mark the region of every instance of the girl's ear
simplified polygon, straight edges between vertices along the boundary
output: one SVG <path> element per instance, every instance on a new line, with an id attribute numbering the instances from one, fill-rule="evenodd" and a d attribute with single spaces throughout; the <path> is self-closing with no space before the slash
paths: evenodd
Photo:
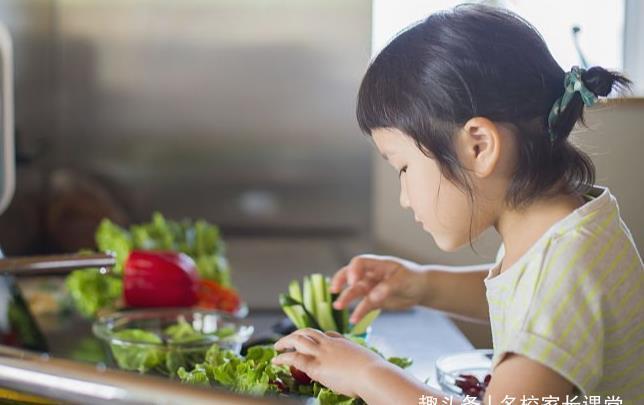
<path id="1" fill-rule="evenodd" d="M 473 175 L 479 178 L 485 178 L 490 176 L 494 171 L 499 161 L 501 148 L 501 137 L 499 129 L 495 123 L 488 119 L 483 117 L 474 117 L 467 121 L 457 140 L 457 153 L 463 164 L 468 170 L 471 170 Z"/>

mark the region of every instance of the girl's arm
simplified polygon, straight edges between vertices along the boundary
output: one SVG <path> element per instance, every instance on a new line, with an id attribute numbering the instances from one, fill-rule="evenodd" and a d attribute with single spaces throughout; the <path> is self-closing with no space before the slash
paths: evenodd
<path id="1" fill-rule="evenodd" d="M 503 403 L 505 398 L 514 398 L 517 402 L 524 398 L 534 398 L 538 402 L 544 397 L 555 397 L 562 402 L 568 395 L 572 396 L 574 386 L 570 382 L 553 370 L 522 355 L 509 354 L 494 370 L 490 384 L 485 395 L 483 403 L 487 405 Z M 392 404 L 449 403 L 453 405 L 458 405 L 462 403 L 457 397 L 453 396 L 450 403 L 449 394 L 438 392 L 412 378 L 400 369 L 388 363 L 381 362 L 368 368 L 359 390 L 358 395 L 369 405 Z M 437 398 L 435 402 L 431 402 L 431 397 Z M 427 401 L 420 401 L 424 395 Z"/>
<path id="2" fill-rule="evenodd" d="M 393 256 L 361 255 L 353 258 L 348 265 L 339 270 L 334 276 L 331 283 L 331 292 L 341 293 L 333 305 L 337 309 L 346 308 L 352 301 L 361 300 L 352 315 L 351 322 L 356 323 L 370 311 L 377 308 L 394 309 L 406 309 L 418 304 L 450 313 L 471 320 L 489 323 L 488 306 L 486 298 L 484 280 L 493 264 L 455 267 L 436 265 L 423 265 Z"/>
<path id="3" fill-rule="evenodd" d="M 358 395 L 369 405 L 412 404 L 437 403 L 435 404 L 448 403 L 441 401 L 445 398 L 449 400 L 449 395 L 431 389 L 430 387 L 411 377 L 401 369 L 389 363 L 382 362 L 370 367 L 367 372 L 366 378 L 361 385 Z M 428 400 L 424 402 L 421 401 L 421 397 L 433 397 L 437 400 L 433 402 Z M 454 397 L 451 404 L 456 405 L 461 404 L 461 401 Z"/>
<path id="4" fill-rule="evenodd" d="M 484 280 L 493 264 L 465 266 L 454 267 L 429 265 L 421 267 L 426 271 L 426 293 L 420 300 L 421 305 L 473 320 L 489 323 L 489 313 Z"/>

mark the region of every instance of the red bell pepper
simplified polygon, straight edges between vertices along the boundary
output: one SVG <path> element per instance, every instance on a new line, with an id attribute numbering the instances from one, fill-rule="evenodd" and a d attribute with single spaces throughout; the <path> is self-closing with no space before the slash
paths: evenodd
<path id="1" fill-rule="evenodd" d="M 134 250 L 129 255 L 124 266 L 123 288 L 126 305 L 134 307 L 178 307 L 191 306 L 197 303 L 198 298 L 199 278 L 195 262 L 188 256 L 182 253 L 171 252 Z"/>

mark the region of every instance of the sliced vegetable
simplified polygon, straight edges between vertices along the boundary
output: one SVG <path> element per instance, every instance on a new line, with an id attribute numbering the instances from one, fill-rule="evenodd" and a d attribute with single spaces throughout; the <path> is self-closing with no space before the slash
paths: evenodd
<path id="1" fill-rule="evenodd" d="M 317 319 L 316 303 L 313 288 L 311 281 L 309 277 L 304 277 L 303 284 L 303 304 L 305 309 L 312 315 L 314 319 Z"/>
<path id="2" fill-rule="evenodd" d="M 381 311 L 379 310 L 374 310 L 370 312 L 366 315 L 356 324 L 355 324 L 351 330 L 351 334 L 359 335 L 365 333 L 371 324 L 379 315 Z"/>
<path id="3" fill-rule="evenodd" d="M 292 298 L 300 303 L 302 303 L 303 302 L 301 289 L 299 284 L 297 280 L 293 280 L 289 285 L 289 294 Z"/>
<path id="4" fill-rule="evenodd" d="M 317 305 L 318 311 L 318 315 L 317 319 L 320 326 L 323 331 L 337 331 L 339 330 L 334 320 L 333 315 L 333 309 L 328 301 L 318 301 Z"/>
<path id="5" fill-rule="evenodd" d="M 289 317 L 298 329 L 309 327 L 327 331 L 336 331 L 342 334 L 364 334 L 380 312 L 379 310 L 371 312 L 355 325 L 350 325 L 348 309 L 338 310 L 332 307 L 332 303 L 337 299 L 338 294 L 330 294 L 330 279 L 320 274 L 313 274 L 303 278 L 301 289 L 297 280 L 290 281 L 287 294 L 281 294 L 279 300 L 284 313 Z"/>

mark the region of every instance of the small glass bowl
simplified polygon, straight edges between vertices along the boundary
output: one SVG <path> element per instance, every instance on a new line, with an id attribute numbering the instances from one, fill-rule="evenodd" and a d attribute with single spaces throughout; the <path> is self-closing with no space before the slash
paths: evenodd
<path id="1" fill-rule="evenodd" d="M 491 365 L 493 354 L 493 349 L 482 349 L 459 353 L 443 356 L 436 360 L 435 364 L 438 382 L 441 387 L 446 393 L 460 396 L 464 396 L 461 388 L 455 385 L 455 380 L 462 374 L 467 374 L 475 376 L 479 381 L 483 382 L 486 375 L 491 373 Z"/>
<path id="2" fill-rule="evenodd" d="M 149 308 L 145 309 L 118 312 L 99 318 L 93 325 L 93 332 L 108 347 L 112 364 L 124 370 L 135 370 L 139 372 L 174 376 L 180 367 L 191 369 L 195 364 L 203 362 L 207 351 L 214 344 L 226 349 L 239 353 L 243 344 L 249 339 L 253 332 L 253 326 L 233 315 L 213 310 L 182 308 Z M 204 336 L 174 343 L 165 333 L 166 328 L 183 321 Z M 154 334 L 159 338 L 160 343 L 143 342 L 139 340 L 120 337 L 116 333 L 128 329 L 137 329 Z"/>

